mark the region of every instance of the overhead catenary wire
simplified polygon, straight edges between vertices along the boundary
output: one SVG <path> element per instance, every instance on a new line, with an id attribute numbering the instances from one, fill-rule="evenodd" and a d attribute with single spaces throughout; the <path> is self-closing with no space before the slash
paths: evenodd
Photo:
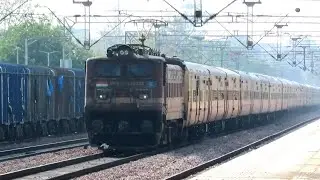
<path id="1" fill-rule="evenodd" d="M 25 4 L 28 2 L 29 2 L 29 0 L 25 0 L 25 1 L 11 11 L 7 14 L 1 18 L 0 19 L 0 23 L 5 20 L 8 16 L 12 15 L 12 13 L 13 13 L 20 8 Z"/>

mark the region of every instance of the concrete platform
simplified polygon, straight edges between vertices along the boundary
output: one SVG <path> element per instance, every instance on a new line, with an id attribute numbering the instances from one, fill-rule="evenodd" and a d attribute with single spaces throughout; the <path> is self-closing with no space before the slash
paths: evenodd
<path id="1" fill-rule="evenodd" d="M 279 139 L 259 148 L 220 165 L 204 171 L 188 179 L 195 180 L 202 180 L 206 179 L 215 180 L 248 180 L 252 179 L 257 180 L 288 180 L 288 179 L 292 180 L 305 179 L 320 180 L 320 120 L 318 120 L 297 130 L 289 134 L 284 136 Z"/>

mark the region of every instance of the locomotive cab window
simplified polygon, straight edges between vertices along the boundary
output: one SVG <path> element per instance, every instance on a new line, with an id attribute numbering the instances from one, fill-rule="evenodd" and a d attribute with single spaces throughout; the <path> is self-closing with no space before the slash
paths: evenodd
<path id="1" fill-rule="evenodd" d="M 136 62 L 125 63 L 113 62 L 100 61 L 96 62 L 95 67 L 96 71 L 95 72 L 96 76 L 101 77 L 118 77 L 122 76 L 133 77 L 149 77 L 153 75 L 154 69 L 154 64 L 149 62 L 142 62 L 144 61 Z"/>
<path id="2" fill-rule="evenodd" d="M 128 64 L 127 67 L 127 75 L 130 77 L 147 77 L 152 76 L 154 69 L 153 69 L 154 67 L 152 63 L 136 63 L 134 64 Z"/>
<path id="3" fill-rule="evenodd" d="M 119 63 L 114 62 L 110 62 L 100 61 L 95 63 L 95 72 L 96 76 L 103 77 L 116 77 L 120 76 L 120 71 L 121 67 Z"/>

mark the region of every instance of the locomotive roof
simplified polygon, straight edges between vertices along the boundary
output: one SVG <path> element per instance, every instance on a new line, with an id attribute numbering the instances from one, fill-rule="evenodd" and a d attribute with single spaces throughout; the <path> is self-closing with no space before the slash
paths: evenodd
<path id="1" fill-rule="evenodd" d="M 239 73 L 236 72 L 231 70 L 220 67 L 215 67 L 218 69 L 223 71 L 227 73 L 229 77 L 231 75 L 236 77 L 240 76 Z"/>
<path id="2" fill-rule="evenodd" d="M 117 57 L 118 56 L 112 57 L 102 56 L 89 58 L 86 60 L 87 62 L 90 61 L 110 61 L 114 60 L 112 61 L 119 60 L 121 58 L 125 59 L 129 59 L 132 58 L 130 59 L 141 60 L 147 60 L 159 62 L 165 62 L 166 60 L 162 57 L 150 55 L 139 55 L 133 54 L 135 55 L 131 56 Z"/>

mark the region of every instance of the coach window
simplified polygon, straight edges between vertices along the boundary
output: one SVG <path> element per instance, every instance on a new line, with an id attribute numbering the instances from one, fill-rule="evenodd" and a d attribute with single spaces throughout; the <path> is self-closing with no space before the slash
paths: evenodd
<path id="1" fill-rule="evenodd" d="M 173 83 L 173 97 L 177 97 L 177 94 L 176 83 Z"/>
<path id="2" fill-rule="evenodd" d="M 197 94 L 196 90 L 193 90 L 193 102 L 196 102 L 197 99 L 195 98 L 197 98 Z"/>
<path id="3" fill-rule="evenodd" d="M 178 83 L 176 84 L 177 88 L 177 97 L 180 97 L 180 84 Z"/>
<path id="4" fill-rule="evenodd" d="M 176 83 L 175 82 L 176 95 L 176 97 L 179 97 L 179 89 L 178 85 L 180 84 Z"/>
<path id="5" fill-rule="evenodd" d="M 174 83 L 171 83 L 170 91 L 171 93 L 171 97 L 174 97 Z"/>

